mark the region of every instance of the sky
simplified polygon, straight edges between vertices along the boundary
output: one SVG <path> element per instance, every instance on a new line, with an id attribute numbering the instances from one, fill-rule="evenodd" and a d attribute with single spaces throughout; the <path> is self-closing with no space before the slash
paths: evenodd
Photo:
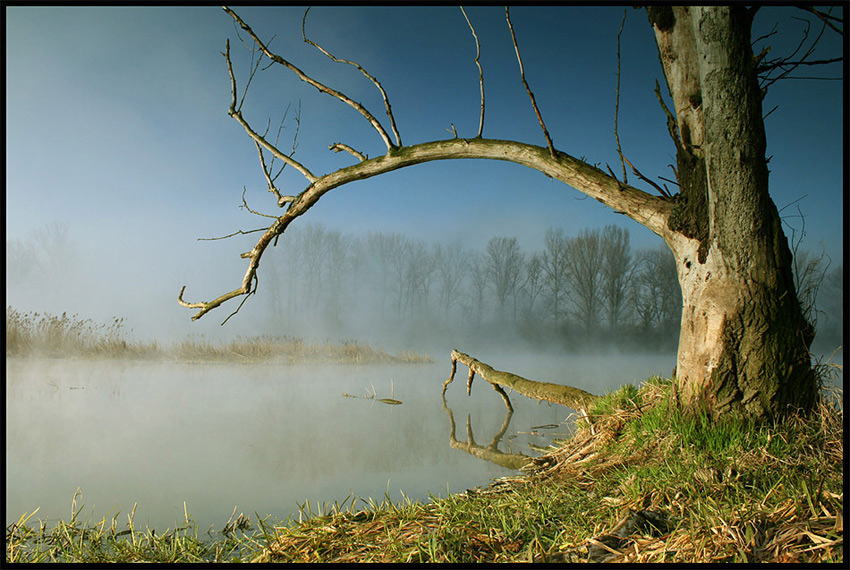
<path id="1" fill-rule="evenodd" d="M 54 282 L 37 282 L 28 291 L 7 291 L 7 302 L 18 309 L 74 313 L 101 321 L 120 315 L 143 339 L 222 334 L 220 323 L 236 306 L 238 299 L 195 322 L 175 298 L 185 284 L 187 300 L 209 300 L 240 285 L 246 266 L 239 254 L 252 248 L 258 234 L 220 241 L 197 240 L 260 227 L 266 220 L 240 209 L 243 191 L 252 210 L 279 214 L 266 187 L 253 142 L 227 113 L 231 92 L 223 51 L 229 37 L 240 94 L 249 76 L 251 55 L 229 17 L 220 7 L 6 7 L 6 239 L 27 240 L 52 223 L 67 226 L 67 258 L 74 271 Z M 395 232 L 436 243 L 462 238 L 470 249 L 482 250 L 493 236 L 516 236 L 525 252 L 541 250 L 546 229 L 561 226 L 567 235 L 613 223 L 628 228 L 635 248 L 662 243 L 653 233 L 559 182 L 517 165 L 491 161 L 446 161 L 413 167 L 333 190 L 295 224 L 316 222 L 347 233 Z M 458 7 L 318 6 L 309 11 L 307 34 L 336 56 L 361 63 L 386 89 L 404 144 L 410 144 L 477 133 L 480 105 L 474 38 Z M 624 7 L 515 7 L 510 11 L 527 79 L 557 149 L 619 171 L 614 131 L 618 36 Z M 828 254 L 835 266 L 843 261 L 844 161 L 844 81 L 786 80 L 771 87 L 764 102 L 767 134 L 772 197 L 785 218 L 787 235 L 805 233 L 801 248 Z M 291 148 L 297 109 L 301 109 L 295 158 L 319 174 L 352 164 L 350 155 L 328 151 L 328 145 L 341 141 L 372 157 L 383 153 L 383 142 L 358 113 L 276 66 L 258 73 L 251 82 L 242 111 L 257 130 L 276 129 L 287 111 L 280 147 Z M 644 11 L 627 8 L 621 43 L 619 134 L 624 153 L 645 175 L 671 177 L 674 152 L 654 91 L 655 81 L 664 82 L 651 29 Z M 466 9 L 480 41 L 486 100 L 484 136 L 546 145 L 524 89 L 502 7 L 473 6 Z M 276 51 L 318 79 L 363 103 L 377 118 L 386 118 L 379 92 L 351 66 L 335 64 L 301 39 L 302 7 L 239 7 L 234 10 Z M 774 55 L 792 52 L 804 29 L 799 9 L 764 7 L 757 15 L 755 36 L 778 30 L 768 41 Z M 250 301 L 224 332 L 229 336 L 254 332 L 251 319 L 263 309 Z M 277 182 L 285 194 L 297 194 L 307 186 L 303 177 L 288 168 Z M 824 58 L 842 52 L 838 35 L 824 34 Z"/>

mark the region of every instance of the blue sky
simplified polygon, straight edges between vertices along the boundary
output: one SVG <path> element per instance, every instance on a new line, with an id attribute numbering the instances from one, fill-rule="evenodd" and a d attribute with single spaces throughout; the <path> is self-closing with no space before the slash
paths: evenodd
<path id="1" fill-rule="evenodd" d="M 142 335 L 157 335 L 163 326 L 173 331 L 212 334 L 229 309 L 190 325 L 191 312 L 176 305 L 176 294 L 185 283 L 188 299 L 207 299 L 239 286 L 246 265 L 238 254 L 251 248 L 255 235 L 222 242 L 200 242 L 196 239 L 256 228 L 263 221 L 239 209 L 243 186 L 251 208 L 274 214 L 253 144 L 227 113 L 231 90 L 222 51 L 230 37 L 240 89 L 247 79 L 250 55 L 238 38 L 231 19 L 218 7 L 22 7 L 6 7 L 6 237 L 24 239 L 51 221 L 67 223 L 80 272 L 66 283 L 48 285 L 50 294 L 6 299 L 24 309 L 77 312 L 98 319 L 124 315 Z M 403 233 L 430 241 L 466 240 L 470 248 L 481 249 L 493 235 L 517 236 L 524 251 L 540 250 L 547 227 L 562 227 L 567 234 L 613 223 L 629 228 L 636 248 L 661 243 L 652 233 L 559 182 L 517 165 L 479 161 L 449 161 L 415 167 L 334 190 L 302 219 L 360 235 L 372 230 Z M 386 87 L 405 144 L 450 137 L 452 123 L 460 136 L 474 137 L 478 128 L 479 91 L 474 39 L 457 7 L 373 7 L 321 6 L 310 10 L 307 34 L 337 56 L 358 61 Z M 528 79 L 556 148 L 618 170 L 613 125 L 617 62 L 616 43 L 623 7 L 516 7 L 510 11 Z M 773 85 L 764 103 L 765 112 L 779 106 L 766 120 L 773 199 L 798 233 L 802 229 L 796 207 L 805 215 L 805 249 L 826 251 L 836 265 L 843 260 L 843 81 L 788 81 Z M 255 77 L 243 108 L 247 119 L 260 130 L 270 117 L 273 130 L 291 104 L 281 146 L 288 149 L 295 107 L 301 106 L 301 123 L 296 158 L 318 174 L 351 164 L 351 156 L 329 152 L 328 145 L 339 140 L 373 157 L 382 152 L 383 143 L 356 111 L 298 81 L 290 72 L 273 68 Z M 629 8 L 623 34 L 619 132 L 624 152 L 646 175 L 670 177 L 674 151 L 652 88 L 663 79 L 646 13 Z M 546 144 L 522 86 L 502 7 L 473 6 L 466 9 L 479 35 L 487 101 L 484 136 Z M 313 76 L 360 101 L 378 117 L 385 117 L 379 93 L 354 68 L 335 64 L 301 41 L 302 7 L 236 7 L 237 11 L 273 48 Z M 771 55 L 790 52 L 803 31 L 800 10 L 764 7 L 757 16 L 757 36 L 778 25 Z M 287 194 L 301 192 L 306 182 L 295 172 L 285 172 L 280 185 Z M 826 31 L 825 58 L 841 51 L 838 35 Z M 251 330 L 249 310 L 230 331 Z"/>

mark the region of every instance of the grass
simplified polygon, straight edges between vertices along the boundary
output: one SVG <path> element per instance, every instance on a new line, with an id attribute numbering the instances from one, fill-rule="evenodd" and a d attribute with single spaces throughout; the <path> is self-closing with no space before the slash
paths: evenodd
<path id="1" fill-rule="evenodd" d="M 430 357 L 412 352 L 390 353 L 353 340 L 314 342 L 292 337 L 261 336 L 237 339 L 226 343 L 213 343 L 203 338 L 190 338 L 167 347 L 153 341 L 148 343 L 131 340 L 125 329 L 124 319 L 115 318 L 108 326 L 65 313 L 60 316 L 43 313 L 23 313 L 7 306 L 6 317 L 6 357 L 18 357 L 148 359 L 171 359 L 196 362 L 220 361 L 225 362 L 332 362 L 356 364 L 379 363 L 412 363 L 433 362 Z"/>
<path id="2" fill-rule="evenodd" d="M 186 561 L 233 560 L 267 562 L 577 562 L 798 562 L 843 562 L 843 393 L 825 389 L 817 407 L 808 417 L 793 416 L 778 424 L 712 423 L 706 418 L 690 418 L 669 407 L 670 381 L 654 377 L 639 387 L 627 386 L 600 399 L 585 417 L 576 417 L 577 430 L 570 439 L 556 442 L 545 454 L 530 461 L 521 474 L 495 480 L 488 486 L 424 502 L 383 500 L 324 505 L 316 512 L 306 503 L 299 518 L 272 525 L 260 520 L 256 530 L 229 521 L 229 532 L 200 539 L 187 520 L 185 527 L 161 534 L 119 531 L 103 522 L 85 529 L 73 518 L 49 531 L 29 527 L 25 519 L 7 528 L 6 560 L 129 561 Z M 657 517 L 659 530 L 628 525 L 640 514 Z"/>

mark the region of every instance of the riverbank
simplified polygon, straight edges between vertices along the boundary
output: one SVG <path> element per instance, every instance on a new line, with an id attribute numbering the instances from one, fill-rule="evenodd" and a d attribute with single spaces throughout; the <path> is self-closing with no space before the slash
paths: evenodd
<path id="1" fill-rule="evenodd" d="M 168 345 L 132 340 L 125 331 L 123 318 L 116 318 L 108 325 L 64 313 L 60 316 L 43 313 L 23 313 L 7 306 L 6 315 L 6 357 L 123 359 L 128 360 L 173 360 L 189 362 L 228 362 L 333 363 L 356 364 L 387 363 L 423 363 L 434 362 L 429 356 L 408 351 L 392 354 L 352 339 L 320 342 L 289 336 L 280 337 L 267 335 L 243 338 L 217 344 L 203 338 L 191 338 Z"/>
<path id="2" fill-rule="evenodd" d="M 485 487 L 423 503 L 413 501 L 328 504 L 315 512 L 305 504 L 301 520 L 278 523 L 234 514 L 221 531 L 200 533 L 187 512 L 186 525 L 172 531 L 140 530 L 114 520 L 91 524 L 74 518 L 51 527 L 32 523 L 34 516 L 7 527 L 6 561 L 72 561 L 79 562 L 178 561 L 339 562 L 362 561 L 405 562 L 623 561 L 638 562 L 842 562 L 843 554 L 843 393 L 826 389 L 816 410 L 808 417 L 792 417 L 778 425 L 717 424 L 684 417 L 667 406 L 670 382 L 659 378 L 649 380 L 639 389 L 628 386 L 599 400 L 586 418 L 577 418 L 577 433 L 526 465 L 522 474 L 497 480 Z"/>

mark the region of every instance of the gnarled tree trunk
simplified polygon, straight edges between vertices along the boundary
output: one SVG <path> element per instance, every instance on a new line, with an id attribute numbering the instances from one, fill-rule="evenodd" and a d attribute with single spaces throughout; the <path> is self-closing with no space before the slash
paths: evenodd
<path id="1" fill-rule="evenodd" d="M 792 258 L 776 207 L 769 196 L 761 99 L 750 42 L 750 13 L 744 7 L 660 7 L 649 10 L 676 114 L 677 162 L 681 190 L 668 223 L 673 233 L 665 238 L 676 258 L 683 299 L 683 308 L 677 368 L 680 402 L 689 407 L 710 410 L 715 416 L 732 412 L 758 417 L 784 412 L 788 407 L 808 409 L 813 403 L 816 385 L 807 351 L 813 336 L 799 306 L 792 275 Z"/>

